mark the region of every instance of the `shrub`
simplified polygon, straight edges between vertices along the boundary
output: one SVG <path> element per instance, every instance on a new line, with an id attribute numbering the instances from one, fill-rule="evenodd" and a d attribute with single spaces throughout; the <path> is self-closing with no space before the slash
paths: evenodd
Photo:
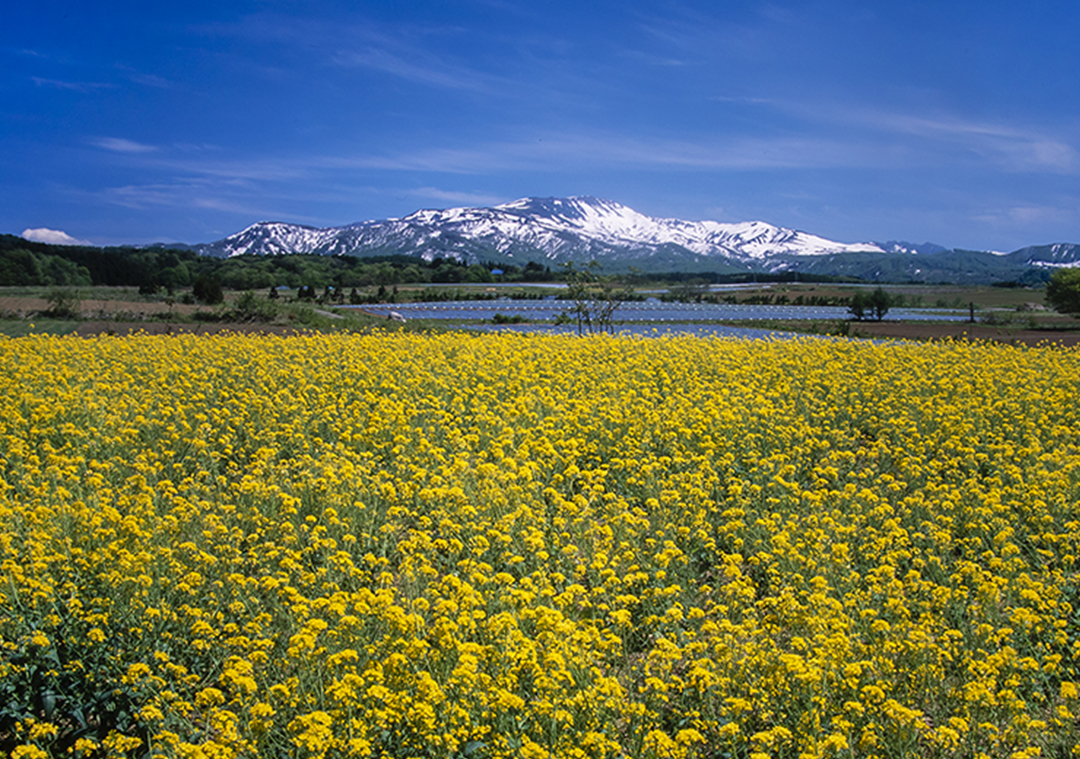
<path id="1" fill-rule="evenodd" d="M 1071 268 L 1059 268 L 1052 276 L 1046 287 L 1045 299 L 1047 304 L 1059 313 L 1080 315 L 1080 268 Z"/>
<path id="2" fill-rule="evenodd" d="M 521 314 L 505 315 L 497 312 L 491 319 L 493 324 L 517 324 L 524 323 L 528 320 Z"/>
<path id="3" fill-rule="evenodd" d="M 65 288 L 53 288 L 48 291 L 45 297 L 49 305 L 46 315 L 56 318 L 76 318 L 80 315 L 81 301 L 77 291 Z"/>
<path id="4" fill-rule="evenodd" d="M 192 293 L 195 299 L 199 302 L 206 305 L 214 305 L 222 303 L 224 299 L 222 288 L 220 282 L 215 278 L 205 275 L 196 279 L 193 285 Z"/>
<path id="5" fill-rule="evenodd" d="M 279 309 L 278 304 L 268 298 L 261 298 L 252 291 L 247 291 L 238 298 L 230 316 L 242 321 L 271 321 L 278 315 Z"/>

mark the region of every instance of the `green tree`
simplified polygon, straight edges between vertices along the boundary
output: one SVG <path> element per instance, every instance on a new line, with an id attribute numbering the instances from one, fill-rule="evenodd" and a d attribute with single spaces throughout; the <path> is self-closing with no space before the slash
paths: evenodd
<path id="1" fill-rule="evenodd" d="M 223 302 L 224 298 L 220 282 L 214 277 L 207 275 L 203 275 L 194 280 L 192 293 L 195 299 L 201 303 L 208 305 L 214 305 Z"/>
<path id="2" fill-rule="evenodd" d="M 865 319 L 867 310 L 869 307 L 869 296 L 860 289 L 852 297 L 848 307 L 848 311 L 856 320 L 861 321 Z"/>
<path id="3" fill-rule="evenodd" d="M 479 264 L 473 264 L 468 267 L 466 274 L 467 281 L 473 283 L 485 283 L 493 281 L 490 271 L 486 267 Z"/>
<path id="4" fill-rule="evenodd" d="M 889 309 L 891 302 L 891 298 L 881 287 L 877 287 L 870 295 L 868 301 L 872 317 L 877 321 L 882 321 Z"/>
<path id="5" fill-rule="evenodd" d="M 1060 313 L 1069 314 L 1080 317 L 1080 267 L 1057 268 L 1046 287 L 1045 300 L 1049 306 Z"/>

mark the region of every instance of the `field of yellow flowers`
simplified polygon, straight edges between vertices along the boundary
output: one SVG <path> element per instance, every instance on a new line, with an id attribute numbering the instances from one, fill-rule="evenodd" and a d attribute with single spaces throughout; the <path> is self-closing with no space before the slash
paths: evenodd
<path id="1" fill-rule="evenodd" d="M 839 341 L 373 335 L 289 337 L 0 338 L 0 754 L 23 759 L 49 756 L 340 757 L 1060 757 L 1078 754 L 1080 706 L 1080 351 L 965 344 L 883 345 Z"/>

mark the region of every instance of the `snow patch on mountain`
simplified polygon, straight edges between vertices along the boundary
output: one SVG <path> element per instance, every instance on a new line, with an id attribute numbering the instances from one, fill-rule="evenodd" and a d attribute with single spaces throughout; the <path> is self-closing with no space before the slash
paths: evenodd
<path id="1" fill-rule="evenodd" d="M 891 240 L 886 242 L 880 242 L 874 243 L 879 247 L 886 252 L 893 253 L 907 253 L 915 255 L 934 255 L 940 253 L 946 252 L 949 248 L 929 242 L 918 244 L 911 243 L 906 241 Z"/>
<path id="2" fill-rule="evenodd" d="M 1080 245 L 1067 243 L 1055 243 L 1055 244 L 1031 246 L 1023 248 L 1008 254 L 1009 258 L 1025 265 L 1043 268 L 1060 268 L 1077 266 L 1080 262 Z"/>

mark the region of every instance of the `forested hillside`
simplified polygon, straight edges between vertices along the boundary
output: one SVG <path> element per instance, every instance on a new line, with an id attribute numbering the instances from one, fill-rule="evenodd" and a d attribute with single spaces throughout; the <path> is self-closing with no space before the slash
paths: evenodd
<path id="1" fill-rule="evenodd" d="M 201 277 L 212 278 L 228 289 L 241 290 L 281 287 L 319 286 L 356 287 L 405 283 L 477 282 L 529 280 L 540 281 L 555 278 L 548 268 L 531 262 L 522 267 L 495 268 L 491 265 L 476 264 L 468 265 L 449 259 L 436 259 L 430 262 L 408 256 L 393 256 L 363 259 L 345 256 L 298 255 L 272 256 L 242 256 L 226 259 L 207 258 L 189 250 L 160 247 L 115 247 L 63 246 L 34 242 L 12 235 L 0 235 L 0 286 L 137 286 L 147 291 L 170 290 L 191 286 Z"/>

